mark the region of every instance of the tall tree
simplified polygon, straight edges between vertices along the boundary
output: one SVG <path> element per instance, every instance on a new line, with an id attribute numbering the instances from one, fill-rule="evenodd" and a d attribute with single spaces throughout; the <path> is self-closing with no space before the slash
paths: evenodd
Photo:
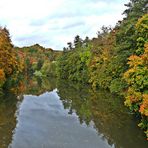
<path id="1" fill-rule="evenodd" d="M 81 39 L 79 35 L 77 35 L 74 40 L 74 45 L 75 49 L 81 47 L 82 45 L 83 40 Z"/>

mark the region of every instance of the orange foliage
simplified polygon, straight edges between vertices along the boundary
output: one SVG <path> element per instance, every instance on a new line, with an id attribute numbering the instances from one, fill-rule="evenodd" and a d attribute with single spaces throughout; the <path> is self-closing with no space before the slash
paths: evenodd
<path id="1" fill-rule="evenodd" d="M 13 48 L 13 45 L 12 45 L 8 30 L 5 28 L 1 28 L 0 26 L 0 69 L 3 69 L 3 73 L 4 72 L 6 77 L 8 77 L 15 73 L 17 74 L 18 73 L 23 70 L 23 65 L 21 63 L 17 58 L 16 54 Z"/>
<path id="2" fill-rule="evenodd" d="M 5 80 L 5 74 L 3 70 L 4 69 L 0 69 L 0 87 L 2 83 L 3 84 Z"/>
<path id="3" fill-rule="evenodd" d="M 144 115 L 147 116 L 148 116 L 148 94 L 144 94 L 143 97 L 143 101 L 141 105 L 140 104 L 140 108 L 139 112 Z"/>

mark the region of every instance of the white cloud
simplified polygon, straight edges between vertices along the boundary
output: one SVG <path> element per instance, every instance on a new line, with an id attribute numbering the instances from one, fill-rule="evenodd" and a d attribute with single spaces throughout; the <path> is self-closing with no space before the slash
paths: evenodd
<path id="1" fill-rule="evenodd" d="M 118 20 L 122 19 L 123 16 L 121 15 L 125 8 L 123 3 L 126 3 L 130 0 L 116 0 L 112 1 L 108 0 L 1 0 L 0 5 L 0 21 L 2 26 L 6 25 L 9 30 L 12 37 L 13 43 L 17 46 L 24 46 L 32 44 L 39 43 L 46 47 L 51 47 L 54 49 L 62 49 L 69 41 L 73 41 L 73 39 L 78 33 L 82 37 L 88 36 L 92 37 L 96 35 L 96 33 L 102 25 L 106 25 L 106 26 L 110 25 L 114 26 Z"/>

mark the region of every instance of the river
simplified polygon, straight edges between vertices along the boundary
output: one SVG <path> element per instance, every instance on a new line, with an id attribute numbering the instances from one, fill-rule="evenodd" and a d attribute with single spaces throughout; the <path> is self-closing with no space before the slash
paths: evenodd
<path id="1" fill-rule="evenodd" d="M 147 148 L 148 144 L 142 130 L 137 127 L 137 122 L 135 118 L 123 104 L 122 99 L 103 90 L 94 91 L 87 86 L 79 84 L 74 84 L 64 81 L 58 81 L 52 78 L 39 80 L 33 79 L 28 81 L 28 83 L 21 87 L 21 92 L 17 96 L 7 92 L 0 96 L 0 148 Z"/>

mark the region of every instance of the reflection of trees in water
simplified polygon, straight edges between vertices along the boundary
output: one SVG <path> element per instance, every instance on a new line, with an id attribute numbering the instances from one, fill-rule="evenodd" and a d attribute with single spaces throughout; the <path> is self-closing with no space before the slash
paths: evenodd
<path id="1" fill-rule="evenodd" d="M 4 96 L 0 96 L 0 148 L 7 148 L 12 139 L 12 134 L 13 134 L 12 132 L 14 129 L 16 125 L 16 119 L 14 115 L 16 110 L 16 103 L 17 101 L 15 96 L 7 92 Z"/>
<path id="2" fill-rule="evenodd" d="M 17 95 L 19 96 L 18 98 L 22 100 L 23 96 L 23 94 L 26 94 L 39 95 L 45 92 L 46 91 L 51 91 L 56 88 L 56 83 L 55 78 L 47 78 L 41 79 L 31 78 L 33 79 L 28 78 L 30 79 L 25 79 L 19 83 L 17 87 L 13 87 L 11 88 L 11 92 L 13 92 L 13 94 L 9 92 L 3 92 L 0 96 L 0 148 L 7 148 L 10 143 L 11 143 L 12 139 L 13 130 L 15 129 L 16 125 L 16 119 L 15 115 L 17 108 L 16 106 L 17 102 Z"/>
<path id="3" fill-rule="evenodd" d="M 58 91 L 58 93 L 63 103 L 65 109 L 69 109 L 69 113 L 72 114 L 74 111 L 78 116 L 80 123 L 86 123 L 88 126 L 92 120 L 94 124 L 94 127 L 102 137 L 103 138 L 107 139 L 107 140 L 110 145 L 114 144 L 116 148 L 121 147 L 125 148 L 130 147 L 139 148 L 139 147 L 143 148 L 148 146 L 148 144 L 145 140 L 142 131 L 139 130 L 134 120 L 132 115 L 128 114 L 128 112 L 124 106 L 122 100 L 116 96 L 115 96 L 111 94 L 107 91 L 99 90 L 95 92 L 88 87 L 83 86 L 85 85 L 78 84 L 74 84 L 63 81 L 57 83 Z"/>
<path id="4" fill-rule="evenodd" d="M 45 78 L 41 78 L 33 77 L 29 78 L 31 77 L 23 77 L 25 78 L 20 81 L 19 82 L 17 86 L 18 87 L 15 87 L 11 88 L 12 92 L 17 95 L 26 94 L 39 95 L 45 92 L 46 91 L 51 91 L 56 88 L 56 81 L 54 77 L 50 78 L 51 77 Z"/>
<path id="5" fill-rule="evenodd" d="M 93 121 L 93 126 L 98 132 L 102 138 L 106 139 L 110 145 L 114 144 L 117 148 L 119 147 L 128 148 L 132 147 L 137 148 L 143 148 L 148 147 L 148 143 L 144 140 L 143 133 L 135 126 L 137 126 L 133 118 L 133 116 L 129 115 L 126 109 L 122 104 L 122 101 L 118 97 L 113 95 L 106 91 L 98 90 L 100 91 L 95 92 L 88 87 L 80 84 L 72 84 L 72 82 L 61 81 L 57 81 L 53 78 L 43 79 L 38 79 L 35 78 L 31 79 L 25 79 L 22 83 L 23 87 L 19 88 L 21 91 L 17 91 L 17 94 L 26 94 L 39 95 L 47 91 L 51 91 L 56 88 L 56 84 L 58 89 L 58 93 L 63 104 L 65 109 L 69 109 L 69 115 L 75 112 L 78 116 L 80 123 L 84 123 L 89 126 Z M 16 97 L 13 95 L 8 93 L 4 93 L 8 95 L 6 96 L 0 97 L 0 146 L 3 148 L 7 147 L 10 142 L 11 142 L 12 132 L 16 125 L 16 120 L 14 116 L 16 109 Z"/>
<path id="6" fill-rule="evenodd" d="M 69 114 L 72 114 L 74 112 L 78 115 L 80 123 L 86 122 L 85 123 L 88 125 L 91 120 L 91 116 L 90 107 L 91 107 L 90 100 L 90 94 L 87 88 L 79 84 L 72 84 L 70 81 L 69 83 L 64 81 L 58 81 L 57 83 L 58 93 L 63 103 L 65 109 L 69 108 Z"/>

